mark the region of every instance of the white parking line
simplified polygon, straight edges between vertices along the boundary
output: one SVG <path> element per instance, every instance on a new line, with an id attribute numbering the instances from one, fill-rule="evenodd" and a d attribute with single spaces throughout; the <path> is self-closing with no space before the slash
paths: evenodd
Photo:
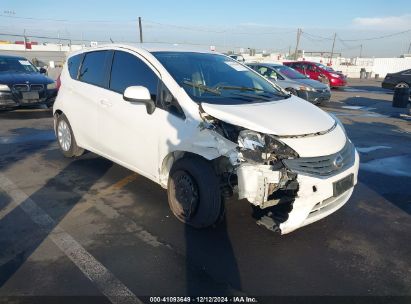
<path id="1" fill-rule="evenodd" d="M 22 191 L 10 180 L 4 175 L 0 173 L 0 187 L 9 195 L 12 200 L 12 206 L 16 207 L 19 206 L 31 219 L 35 223 L 47 231 L 50 231 L 49 237 L 83 273 L 89 280 L 93 282 L 102 293 L 113 303 L 143 303 L 130 290 L 88 252 L 70 235 L 61 228 L 57 226 L 55 221 L 30 198 Z"/>

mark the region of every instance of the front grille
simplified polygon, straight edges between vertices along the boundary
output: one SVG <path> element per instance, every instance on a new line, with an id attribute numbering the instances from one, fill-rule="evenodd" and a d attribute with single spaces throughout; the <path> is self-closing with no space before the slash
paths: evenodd
<path id="1" fill-rule="evenodd" d="M 307 157 L 292 159 L 283 160 L 285 166 L 294 172 L 299 173 L 316 176 L 330 176 L 335 175 L 345 170 L 353 165 L 355 160 L 355 148 L 351 141 L 347 140 L 345 145 L 342 150 L 334 154 L 325 156 L 315 157 Z"/>
<path id="2" fill-rule="evenodd" d="M 320 93 L 324 93 L 328 92 L 328 89 L 317 89 L 316 91 Z"/>
<path id="3" fill-rule="evenodd" d="M 19 92 L 39 91 L 41 91 L 44 89 L 44 85 L 42 84 L 30 84 L 32 85 L 26 84 L 15 84 L 14 86 L 13 84 L 13 89 Z"/>
<path id="4" fill-rule="evenodd" d="M 17 91 L 22 92 L 26 92 L 30 91 L 30 86 L 27 84 L 15 84 L 17 85 L 13 85 L 13 88 Z"/>
<path id="5" fill-rule="evenodd" d="M 30 87 L 31 91 L 40 91 L 44 89 L 44 85 L 40 84 L 32 84 Z"/>

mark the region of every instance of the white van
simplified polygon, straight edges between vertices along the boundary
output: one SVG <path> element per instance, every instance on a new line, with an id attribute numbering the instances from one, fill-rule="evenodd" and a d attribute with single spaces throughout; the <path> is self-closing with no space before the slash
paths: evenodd
<path id="1" fill-rule="evenodd" d="M 198 228 L 210 226 L 221 220 L 224 210 L 224 198 L 237 194 L 239 199 L 246 199 L 252 204 L 266 211 L 266 215 L 272 220 L 272 229 L 284 234 L 325 217 L 337 210 L 347 202 L 357 181 L 359 156 L 339 120 L 306 101 L 289 94 L 251 69 L 226 56 L 212 52 L 199 52 L 168 50 L 150 50 L 135 46 L 115 44 L 86 50 L 70 55 L 61 74 L 61 86 L 53 109 L 56 135 L 63 154 L 68 157 L 80 156 L 86 150 L 92 151 L 150 179 L 167 189 L 169 205 L 176 217 L 183 222 Z"/>

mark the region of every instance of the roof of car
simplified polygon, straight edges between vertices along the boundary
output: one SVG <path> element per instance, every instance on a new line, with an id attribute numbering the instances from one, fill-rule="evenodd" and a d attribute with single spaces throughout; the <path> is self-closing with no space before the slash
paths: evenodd
<path id="1" fill-rule="evenodd" d="M 121 48 L 133 50 L 141 50 L 146 51 L 151 53 L 156 52 L 191 52 L 202 53 L 217 54 L 221 53 L 204 49 L 200 47 L 198 49 L 190 48 L 186 48 L 178 44 L 170 46 L 169 44 L 165 45 L 145 43 L 141 44 L 127 43 L 128 44 L 122 43 L 114 43 L 112 44 L 108 44 L 85 48 L 81 50 L 73 52 L 72 54 L 76 54 L 85 52 L 89 52 L 95 50 L 99 50 L 115 48 Z"/>
<path id="2" fill-rule="evenodd" d="M 304 60 L 300 61 L 287 61 L 283 63 L 306 63 L 317 64 L 317 62 L 310 61 Z"/>
<path id="3" fill-rule="evenodd" d="M 282 64 L 274 63 L 247 63 L 247 65 L 255 65 L 266 66 L 275 67 L 279 66 L 283 66 Z"/>

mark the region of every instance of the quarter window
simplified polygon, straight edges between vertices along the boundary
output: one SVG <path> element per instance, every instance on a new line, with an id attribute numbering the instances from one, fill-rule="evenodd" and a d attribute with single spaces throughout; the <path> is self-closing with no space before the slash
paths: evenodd
<path id="1" fill-rule="evenodd" d="M 144 62 L 135 56 L 129 53 L 120 51 L 116 51 L 114 55 L 111 72 L 110 89 L 116 92 L 123 94 L 126 88 L 130 86 L 145 86 L 149 91 L 153 101 L 156 101 L 157 90 L 159 78 L 157 76 Z"/>
<path id="2" fill-rule="evenodd" d="M 79 67 L 81 62 L 82 57 L 83 58 L 82 53 L 81 55 L 77 55 L 73 56 L 68 59 L 68 68 L 70 76 L 73 79 L 77 79 Z"/>
<path id="3" fill-rule="evenodd" d="M 106 87 L 106 70 L 107 64 L 106 66 L 107 61 L 111 54 L 111 51 L 98 51 L 86 53 L 83 62 L 79 76 L 79 80 L 88 83 L 96 85 L 102 87 Z"/>

